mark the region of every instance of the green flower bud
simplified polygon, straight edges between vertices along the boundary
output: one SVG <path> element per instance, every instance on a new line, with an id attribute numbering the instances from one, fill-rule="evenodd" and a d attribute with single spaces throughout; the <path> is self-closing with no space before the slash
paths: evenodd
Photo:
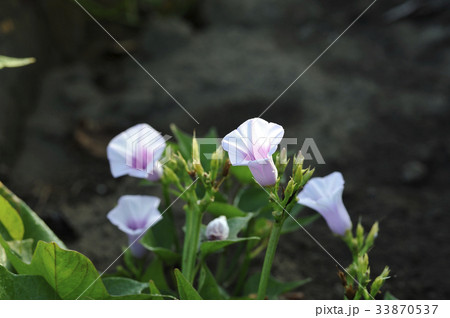
<path id="1" fill-rule="evenodd" d="M 296 189 L 296 184 L 292 178 L 291 178 L 286 187 L 285 192 L 284 190 L 284 194 L 283 207 L 287 202 L 287 201 L 293 194 Z"/>
<path id="2" fill-rule="evenodd" d="M 194 136 L 192 140 L 192 153 L 193 167 L 199 177 L 202 177 L 204 173 L 204 170 L 201 163 L 200 159 L 200 155 L 199 146 L 194 132 Z"/>
<path id="3" fill-rule="evenodd" d="M 388 266 L 386 266 L 381 274 L 376 278 L 375 279 L 373 283 L 372 283 L 370 295 L 371 294 L 373 298 L 374 297 L 376 296 L 386 280 L 390 277 L 388 276 L 390 272 L 390 271 Z"/>
<path id="4" fill-rule="evenodd" d="M 224 152 L 222 147 L 220 147 L 212 154 L 211 158 L 210 171 L 210 177 L 211 181 L 214 181 L 216 179 L 218 172 L 220 166 L 221 166 L 223 159 Z"/>
<path id="5" fill-rule="evenodd" d="M 275 164 L 279 175 L 283 175 L 289 161 L 287 157 L 287 151 L 285 147 L 279 152 L 281 153 L 277 154 Z"/>
<path id="6" fill-rule="evenodd" d="M 374 244 L 375 238 L 378 236 L 379 226 L 378 222 L 375 222 L 368 234 L 366 240 L 364 248 L 365 252 L 366 251 L 371 248 Z"/>
<path id="7" fill-rule="evenodd" d="M 361 249 L 364 243 L 364 229 L 360 222 L 358 222 L 356 230 L 356 235 L 358 250 Z"/>
<path id="8" fill-rule="evenodd" d="M 315 168 L 314 167 L 311 171 L 309 167 L 308 169 L 302 170 L 302 178 L 300 183 L 300 187 L 303 187 L 309 180 L 312 176 L 315 170 Z"/>
<path id="9" fill-rule="evenodd" d="M 293 167 L 292 174 L 295 182 L 299 183 L 297 184 L 302 184 L 303 174 L 303 169 L 302 171 L 304 158 L 300 151 L 299 151 L 297 156 L 294 155 L 293 162 Z"/>
<path id="10" fill-rule="evenodd" d="M 174 171 L 166 165 L 163 169 L 163 175 L 162 182 L 166 183 L 167 184 L 175 184 L 179 189 L 183 189 L 183 188 L 178 177 Z"/>

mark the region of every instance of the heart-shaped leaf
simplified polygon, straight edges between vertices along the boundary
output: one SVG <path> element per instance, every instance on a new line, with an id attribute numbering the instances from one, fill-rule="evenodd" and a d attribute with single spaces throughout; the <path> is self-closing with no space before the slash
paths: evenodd
<path id="1" fill-rule="evenodd" d="M 109 296 L 105 287 L 99 278 L 99 274 L 90 260 L 82 254 L 74 251 L 61 249 L 55 242 L 49 243 L 39 241 L 33 256 L 31 263 L 26 263 L 12 250 L 4 239 L 0 237 L 0 242 L 4 249 L 10 261 L 19 274 L 32 275 L 37 275 L 43 277 L 47 282 L 56 292 L 61 299 L 107 299 Z"/>
<path id="2" fill-rule="evenodd" d="M 5 300 L 53 300 L 60 299 L 57 294 L 45 280 L 43 277 L 30 275 L 17 275 L 10 272 L 4 267 L 0 265 L 0 299 Z"/>

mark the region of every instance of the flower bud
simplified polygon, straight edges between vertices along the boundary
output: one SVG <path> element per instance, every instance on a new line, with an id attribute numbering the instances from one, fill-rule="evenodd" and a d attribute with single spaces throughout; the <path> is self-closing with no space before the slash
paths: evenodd
<path id="1" fill-rule="evenodd" d="M 374 282 L 372 284 L 371 289 L 371 293 L 372 297 L 375 297 L 376 296 L 383 285 L 386 279 L 388 279 L 390 271 L 388 266 L 386 266 L 383 271 L 379 276 L 375 278 Z"/>
<path id="2" fill-rule="evenodd" d="M 309 168 L 307 169 L 302 170 L 302 175 L 300 185 L 300 187 L 303 187 L 309 180 L 312 176 L 315 170 L 315 168 L 314 167 L 311 171 Z"/>
<path id="3" fill-rule="evenodd" d="M 175 183 L 179 182 L 179 178 L 178 177 L 172 169 L 167 166 L 165 166 L 163 172 L 163 181 L 167 183 Z"/>
<path id="4" fill-rule="evenodd" d="M 361 249 L 364 243 L 364 229 L 360 222 L 358 222 L 356 229 L 356 237 L 358 249 Z"/>
<path id="5" fill-rule="evenodd" d="M 292 175 L 293 175 L 295 180 L 298 182 L 300 181 L 299 178 L 301 178 L 303 173 L 302 174 L 302 170 L 304 158 L 300 150 L 297 155 L 296 157 L 294 154 L 293 162 Z"/>
<path id="6" fill-rule="evenodd" d="M 280 152 L 276 157 L 276 166 L 279 174 L 282 175 L 284 172 L 289 161 L 287 158 L 287 151 L 285 147 L 283 147 Z"/>
<path id="7" fill-rule="evenodd" d="M 378 222 L 375 222 L 368 234 L 366 240 L 364 248 L 365 251 L 369 250 L 373 245 L 376 237 L 378 236 L 379 226 Z"/>
<path id="8" fill-rule="evenodd" d="M 229 228 L 226 217 L 224 216 L 220 216 L 209 223 L 206 228 L 206 236 L 209 241 L 220 240 L 225 240 L 228 238 L 229 232 Z"/>
<path id="9" fill-rule="evenodd" d="M 222 147 L 218 147 L 216 151 L 212 154 L 211 158 L 210 171 L 210 177 L 213 182 L 216 179 L 220 165 L 222 164 L 223 158 L 223 153 L 224 155 L 223 149 Z"/>
<path id="10" fill-rule="evenodd" d="M 198 176 L 203 176 L 204 172 L 204 170 L 200 160 L 200 152 L 198 143 L 194 133 L 194 136 L 192 140 L 192 157 L 193 167 L 196 172 Z"/>
<path id="11" fill-rule="evenodd" d="M 292 178 L 291 178 L 286 187 L 286 188 L 284 192 L 284 198 L 286 201 L 287 202 L 292 195 L 296 189 L 296 184 Z"/>

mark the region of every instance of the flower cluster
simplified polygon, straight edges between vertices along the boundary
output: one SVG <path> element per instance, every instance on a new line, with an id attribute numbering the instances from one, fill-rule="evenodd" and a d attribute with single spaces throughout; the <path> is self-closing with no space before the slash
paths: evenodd
<path id="1" fill-rule="evenodd" d="M 112 176 L 117 177 L 127 175 L 155 182 L 160 181 L 166 202 L 167 217 L 159 212 L 160 199 L 153 196 L 125 195 L 120 198 L 117 206 L 108 213 L 108 219 L 128 236 L 130 253 L 137 258 L 143 258 L 148 250 L 154 251 L 168 266 L 181 261 L 183 279 L 192 284 L 200 267 L 203 274 L 207 273 L 205 258 L 211 253 L 221 251 L 225 246 L 247 240 L 247 263 L 267 247 L 257 294 L 258 300 L 266 297 L 272 262 L 280 235 L 285 231 L 284 224 L 287 219 L 292 218 L 291 211 L 299 204 L 317 211 L 325 220 L 331 231 L 343 239 L 352 251 L 354 261 L 349 269 L 355 275 L 364 279 L 366 283 L 356 288 L 347 276 L 345 287 L 346 298 L 352 299 L 375 297 L 390 271 L 386 270 L 376 280 L 376 284 L 369 290 L 368 253 L 378 232 L 378 223 L 365 237 L 363 227 L 358 223 L 356 238 L 352 233 L 352 222 L 343 201 L 344 179 L 340 172 L 334 172 L 324 177 L 311 178 L 315 169 L 303 168 L 304 158 L 300 152 L 292 159 L 292 173 L 286 183 L 284 175 L 289 163 L 286 148 L 277 153 L 277 149 L 284 136 L 283 126 L 254 117 L 246 121 L 222 139 L 221 146 L 212 153 L 211 160 L 206 164 L 196 137 L 191 138 L 173 126 L 171 128 L 179 144 L 167 145 L 164 137 L 148 124 L 138 124 L 121 133 L 110 141 L 107 150 Z M 233 194 L 218 193 L 220 186 L 227 182 L 227 188 L 233 188 L 229 172 L 242 182 L 243 178 L 231 166 L 247 166 L 253 178 L 246 185 L 268 195 L 265 203 L 256 210 L 244 211 L 240 209 L 243 192 L 234 198 L 235 206 L 228 204 Z M 154 237 L 152 229 L 148 238 L 145 233 L 162 219 L 164 236 L 169 235 L 167 225 L 175 227 L 168 199 L 171 193 L 185 201 L 186 220 L 183 247 L 179 246 L 176 230 L 170 230 L 169 242 L 165 242 L 164 247 L 158 247 L 158 237 Z M 268 228 L 259 227 L 267 221 L 258 222 L 258 228 L 248 222 L 252 218 L 265 219 L 256 212 L 271 208 L 273 218 Z M 204 212 L 210 212 L 216 217 L 204 227 L 201 222 Z M 255 236 L 237 237 L 238 232 L 244 229 Z M 245 278 L 249 265 L 245 264 L 244 271 L 237 276 Z M 265 237 L 259 245 L 249 242 Z M 236 289 L 240 290 L 242 282 L 238 282 Z M 245 199 L 251 201 L 253 197 Z"/>

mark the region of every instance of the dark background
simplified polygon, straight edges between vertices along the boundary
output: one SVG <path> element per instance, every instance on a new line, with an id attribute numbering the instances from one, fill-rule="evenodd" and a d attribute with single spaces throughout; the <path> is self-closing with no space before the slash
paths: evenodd
<path id="1" fill-rule="evenodd" d="M 145 122 L 170 135 L 169 124 L 173 122 L 186 131 L 196 130 L 200 135 L 214 125 L 222 136 L 247 119 L 258 115 L 369 5 L 370 1 L 264 0 L 176 1 L 161 0 L 81 1 L 89 10 L 200 123 L 196 124 L 72 0 L 1 0 L 0 5 L 0 54 L 20 57 L 35 56 L 38 63 L 23 68 L 0 70 L 0 179 L 34 208 L 69 245 L 91 258 L 101 272 L 119 255 L 125 236 L 108 223 L 105 216 L 123 193 L 148 193 L 148 189 L 137 187 L 138 180 L 130 178 L 112 179 L 105 155 L 106 144 L 114 135 L 136 123 Z M 450 70 L 449 1 L 378 0 L 356 24 L 264 114 L 263 118 L 285 126 L 285 137 L 314 139 L 327 163 L 316 167 L 316 176 L 323 176 L 335 170 L 343 171 L 346 181 L 344 200 L 355 224 L 360 217 L 366 228 L 379 219 L 380 233 L 375 249 L 370 253 L 373 275 L 378 274 L 387 263 L 393 271 L 385 289 L 402 299 L 450 298 L 449 260 L 450 252 L 450 179 L 449 78 Z M 301 229 L 281 238 L 273 274 L 283 281 L 312 277 L 314 282 L 300 289 L 307 299 L 343 298 L 335 263 Z M 310 226 L 311 233 L 345 266 L 350 262 L 350 256 L 342 242 L 332 236 L 323 219 Z"/>

